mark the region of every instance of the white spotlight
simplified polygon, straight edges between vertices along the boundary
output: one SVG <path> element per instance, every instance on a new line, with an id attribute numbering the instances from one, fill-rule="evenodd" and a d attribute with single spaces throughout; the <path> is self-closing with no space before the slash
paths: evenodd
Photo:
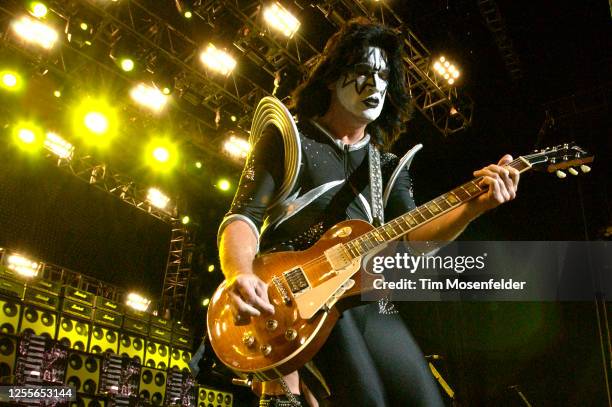
<path id="1" fill-rule="evenodd" d="M 165 209 L 170 200 L 170 198 L 164 194 L 157 188 L 149 188 L 147 196 L 147 200 L 154 206 L 160 209 Z"/>
<path id="2" fill-rule="evenodd" d="M 127 297 L 126 304 L 127 305 L 132 308 L 139 311 L 147 311 L 148 308 L 151 302 L 151 300 L 140 295 L 136 293 L 129 293 Z"/>
<path id="3" fill-rule="evenodd" d="M 38 45 L 46 49 L 49 49 L 53 47 L 58 38 L 57 32 L 49 26 L 27 16 L 24 16 L 12 23 L 12 28 L 17 35 L 27 41 Z"/>
<path id="4" fill-rule="evenodd" d="M 159 90 L 152 86 L 148 86 L 142 83 L 136 86 L 130 91 L 130 95 L 134 101 L 146 107 L 155 112 L 161 111 L 165 106 L 168 100 L 168 96 L 164 94 Z"/>
<path id="5" fill-rule="evenodd" d="M 13 254 L 8 257 L 7 262 L 7 267 L 22 276 L 29 278 L 37 276 L 40 266 L 40 264 L 29 259 L 23 256 L 17 254 Z"/>
<path id="6" fill-rule="evenodd" d="M 242 159 L 246 158 L 250 150 L 250 145 L 247 140 L 231 135 L 228 140 L 226 140 L 223 146 L 224 151 L 231 157 L 238 159 Z"/>
<path id="7" fill-rule="evenodd" d="M 300 22 L 277 2 L 267 8 L 264 12 L 264 17 L 271 26 L 280 31 L 287 37 L 292 37 L 298 29 L 300 25 Z"/>
<path id="8" fill-rule="evenodd" d="M 56 134 L 49 131 L 46 135 L 44 143 L 44 147 L 49 151 L 56 155 L 60 158 L 70 160 L 72 157 L 75 149 L 73 145 Z"/>
<path id="9" fill-rule="evenodd" d="M 201 53 L 200 58 L 203 63 L 211 69 L 219 72 L 224 75 L 229 75 L 236 66 L 236 61 L 226 52 L 222 50 L 217 49 L 213 44 L 209 44 L 208 48 L 203 52 Z"/>

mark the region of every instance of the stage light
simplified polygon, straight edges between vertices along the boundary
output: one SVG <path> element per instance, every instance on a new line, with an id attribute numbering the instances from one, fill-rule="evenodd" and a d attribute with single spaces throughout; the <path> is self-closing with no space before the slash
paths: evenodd
<path id="1" fill-rule="evenodd" d="M 16 71 L 5 70 L 0 72 L 1 81 L 0 85 L 2 88 L 13 92 L 21 89 L 23 85 L 23 82 L 20 75 Z"/>
<path id="2" fill-rule="evenodd" d="M 61 96 L 62 95 L 60 90 L 55 90 L 53 93 L 53 94 L 56 98 L 60 98 Z"/>
<path id="3" fill-rule="evenodd" d="M 84 120 L 85 125 L 88 129 L 94 133 L 99 134 L 104 134 L 108 129 L 108 119 L 102 113 L 98 112 L 90 112 L 85 115 Z"/>
<path id="4" fill-rule="evenodd" d="M 118 120 L 116 110 L 107 103 L 102 97 L 97 98 L 85 98 L 72 110 L 72 117 L 73 133 L 82 137 L 88 144 L 99 147 L 106 147 L 116 135 L 118 130 Z"/>
<path id="5" fill-rule="evenodd" d="M 300 22 L 277 2 L 266 8 L 264 12 L 264 18 L 272 27 L 282 32 L 286 37 L 292 37 L 298 29 L 300 25 Z"/>
<path id="6" fill-rule="evenodd" d="M 34 1 L 35 2 L 31 2 L 29 6 L 29 10 L 32 15 L 37 18 L 42 18 L 46 16 L 48 11 L 48 10 L 47 6 L 43 3 L 42 2 Z"/>
<path id="7" fill-rule="evenodd" d="M 202 167 L 202 162 L 198 161 L 196 163 L 195 161 L 195 166 L 197 169 L 201 169 Z"/>
<path id="8" fill-rule="evenodd" d="M 250 145 L 247 140 L 233 135 L 232 134 L 224 144 L 223 148 L 226 154 L 233 158 L 238 159 L 242 159 L 246 158 L 250 150 Z"/>
<path id="9" fill-rule="evenodd" d="M 40 46 L 46 49 L 51 49 L 57 41 L 58 37 L 56 30 L 41 22 L 33 19 L 27 16 L 23 16 L 13 23 L 12 26 L 13 30 L 18 36 L 27 41 Z"/>
<path id="10" fill-rule="evenodd" d="M 210 301 L 210 299 L 208 298 L 204 298 L 202 302 L 202 304 L 205 308 L 206 307 L 209 305 Z"/>
<path id="11" fill-rule="evenodd" d="M 231 187 L 231 185 L 229 181 L 225 179 L 221 179 L 217 184 L 217 186 L 220 190 L 224 191 L 228 191 Z"/>
<path id="12" fill-rule="evenodd" d="M 164 194 L 158 189 L 156 188 L 149 188 L 147 196 L 147 200 L 152 205 L 160 209 L 165 209 L 170 200 L 171 199 Z"/>
<path id="13" fill-rule="evenodd" d="M 29 152 L 34 152 L 39 150 L 43 143 L 42 129 L 30 122 L 18 122 L 13 128 L 13 138 L 18 147 L 23 150 Z"/>
<path id="14" fill-rule="evenodd" d="M 236 122 L 237 121 L 237 117 L 235 115 L 231 115 L 230 119 L 232 122 Z"/>
<path id="15" fill-rule="evenodd" d="M 120 61 L 120 66 L 122 70 L 126 72 L 130 72 L 134 70 L 135 65 L 134 61 L 130 58 L 122 58 Z"/>
<path id="16" fill-rule="evenodd" d="M 50 132 L 46 134 L 44 143 L 44 147 L 51 152 L 57 156 L 62 159 L 70 160 L 73 155 L 75 147 L 70 143 L 55 133 Z"/>
<path id="17" fill-rule="evenodd" d="M 181 220 L 182 224 L 186 225 L 190 223 L 190 217 L 186 215 L 184 216 L 183 216 Z"/>
<path id="18" fill-rule="evenodd" d="M 210 272 L 213 272 L 215 270 L 215 266 L 214 264 L 210 264 L 207 269 L 209 273 Z"/>
<path id="19" fill-rule="evenodd" d="M 456 79 L 460 76 L 459 70 L 442 55 L 433 65 L 434 70 L 447 81 L 448 84 L 450 85 L 454 84 Z"/>
<path id="20" fill-rule="evenodd" d="M 151 110 L 155 112 L 160 112 L 165 106 L 167 102 L 168 97 L 160 91 L 154 87 L 145 85 L 143 83 L 139 84 L 131 90 L 130 95 L 134 101 Z"/>
<path id="21" fill-rule="evenodd" d="M 186 19 L 191 19 L 193 15 L 191 11 L 185 11 L 183 14 Z"/>
<path id="22" fill-rule="evenodd" d="M 29 259 L 23 256 L 17 254 L 13 254 L 8 257 L 7 262 L 7 267 L 22 276 L 27 278 L 31 278 L 37 276 L 40 268 L 40 264 Z"/>
<path id="23" fill-rule="evenodd" d="M 216 48 L 213 44 L 209 44 L 206 50 L 200 54 L 200 58 L 203 63 L 211 69 L 216 71 L 224 75 L 229 75 L 236 66 L 236 61 L 226 52 Z"/>
<path id="24" fill-rule="evenodd" d="M 145 162 L 156 171 L 165 172 L 174 168 L 178 162 L 178 149 L 175 143 L 173 143 L 168 137 L 154 137 L 147 145 L 145 149 Z"/>
<path id="25" fill-rule="evenodd" d="M 151 300 L 133 292 L 128 294 L 126 301 L 126 305 L 136 310 L 146 312 L 149 307 Z"/>

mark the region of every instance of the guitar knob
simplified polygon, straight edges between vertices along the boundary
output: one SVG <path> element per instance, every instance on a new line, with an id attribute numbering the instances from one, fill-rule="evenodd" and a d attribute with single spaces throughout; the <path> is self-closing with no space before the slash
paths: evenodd
<path id="1" fill-rule="evenodd" d="M 264 345 L 260 346 L 260 350 L 264 356 L 268 356 L 271 353 L 272 349 L 271 345 L 267 344 L 269 345 Z"/>
<path id="2" fill-rule="evenodd" d="M 266 329 L 269 331 L 274 331 L 278 326 L 278 321 L 270 319 L 272 320 L 266 320 Z"/>
<path id="3" fill-rule="evenodd" d="M 244 345 L 248 346 L 246 347 L 251 347 L 254 345 L 255 341 L 255 339 L 253 335 L 249 333 L 245 333 L 243 336 L 242 340 Z"/>
<path id="4" fill-rule="evenodd" d="M 591 171 L 591 168 L 589 166 L 585 165 L 581 165 L 580 168 L 583 173 L 587 173 Z"/>
<path id="5" fill-rule="evenodd" d="M 289 341 L 295 340 L 297 336 L 297 331 L 294 329 L 287 329 L 285 332 L 285 338 Z"/>
<path id="6" fill-rule="evenodd" d="M 578 171 L 575 171 L 577 170 L 573 168 L 569 168 L 568 171 L 571 175 L 576 176 L 578 175 Z"/>
<path id="7" fill-rule="evenodd" d="M 561 179 L 566 178 L 566 173 L 562 172 L 564 171 L 558 170 L 556 172 L 557 177 Z"/>

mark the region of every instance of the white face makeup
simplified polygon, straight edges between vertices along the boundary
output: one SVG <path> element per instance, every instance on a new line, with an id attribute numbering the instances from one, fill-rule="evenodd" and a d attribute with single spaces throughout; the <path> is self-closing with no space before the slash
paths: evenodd
<path id="1" fill-rule="evenodd" d="M 342 106 L 348 111 L 357 117 L 362 119 L 369 123 L 377 119 L 381 113 L 384 103 L 388 84 L 389 72 L 384 52 L 379 47 L 369 47 L 366 58 L 363 62 L 356 64 L 354 70 L 342 76 L 336 83 L 336 90 L 338 98 Z"/>

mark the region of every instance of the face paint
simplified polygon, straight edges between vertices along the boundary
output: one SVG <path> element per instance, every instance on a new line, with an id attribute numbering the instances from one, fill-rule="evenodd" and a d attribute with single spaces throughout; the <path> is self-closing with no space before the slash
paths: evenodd
<path id="1" fill-rule="evenodd" d="M 354 69 L 343 76 L 336 83 L 336 90 L 338 99 L 343 107 L 348 111 L 359 118 L 363 119 L 369 123 L 377 119 L 381 113 L 384 103 L 388 82 L 389 72 L 383 51 L 377 47 L 369 47 L 366 58 L 363 62 L 356 64 Z"/>

